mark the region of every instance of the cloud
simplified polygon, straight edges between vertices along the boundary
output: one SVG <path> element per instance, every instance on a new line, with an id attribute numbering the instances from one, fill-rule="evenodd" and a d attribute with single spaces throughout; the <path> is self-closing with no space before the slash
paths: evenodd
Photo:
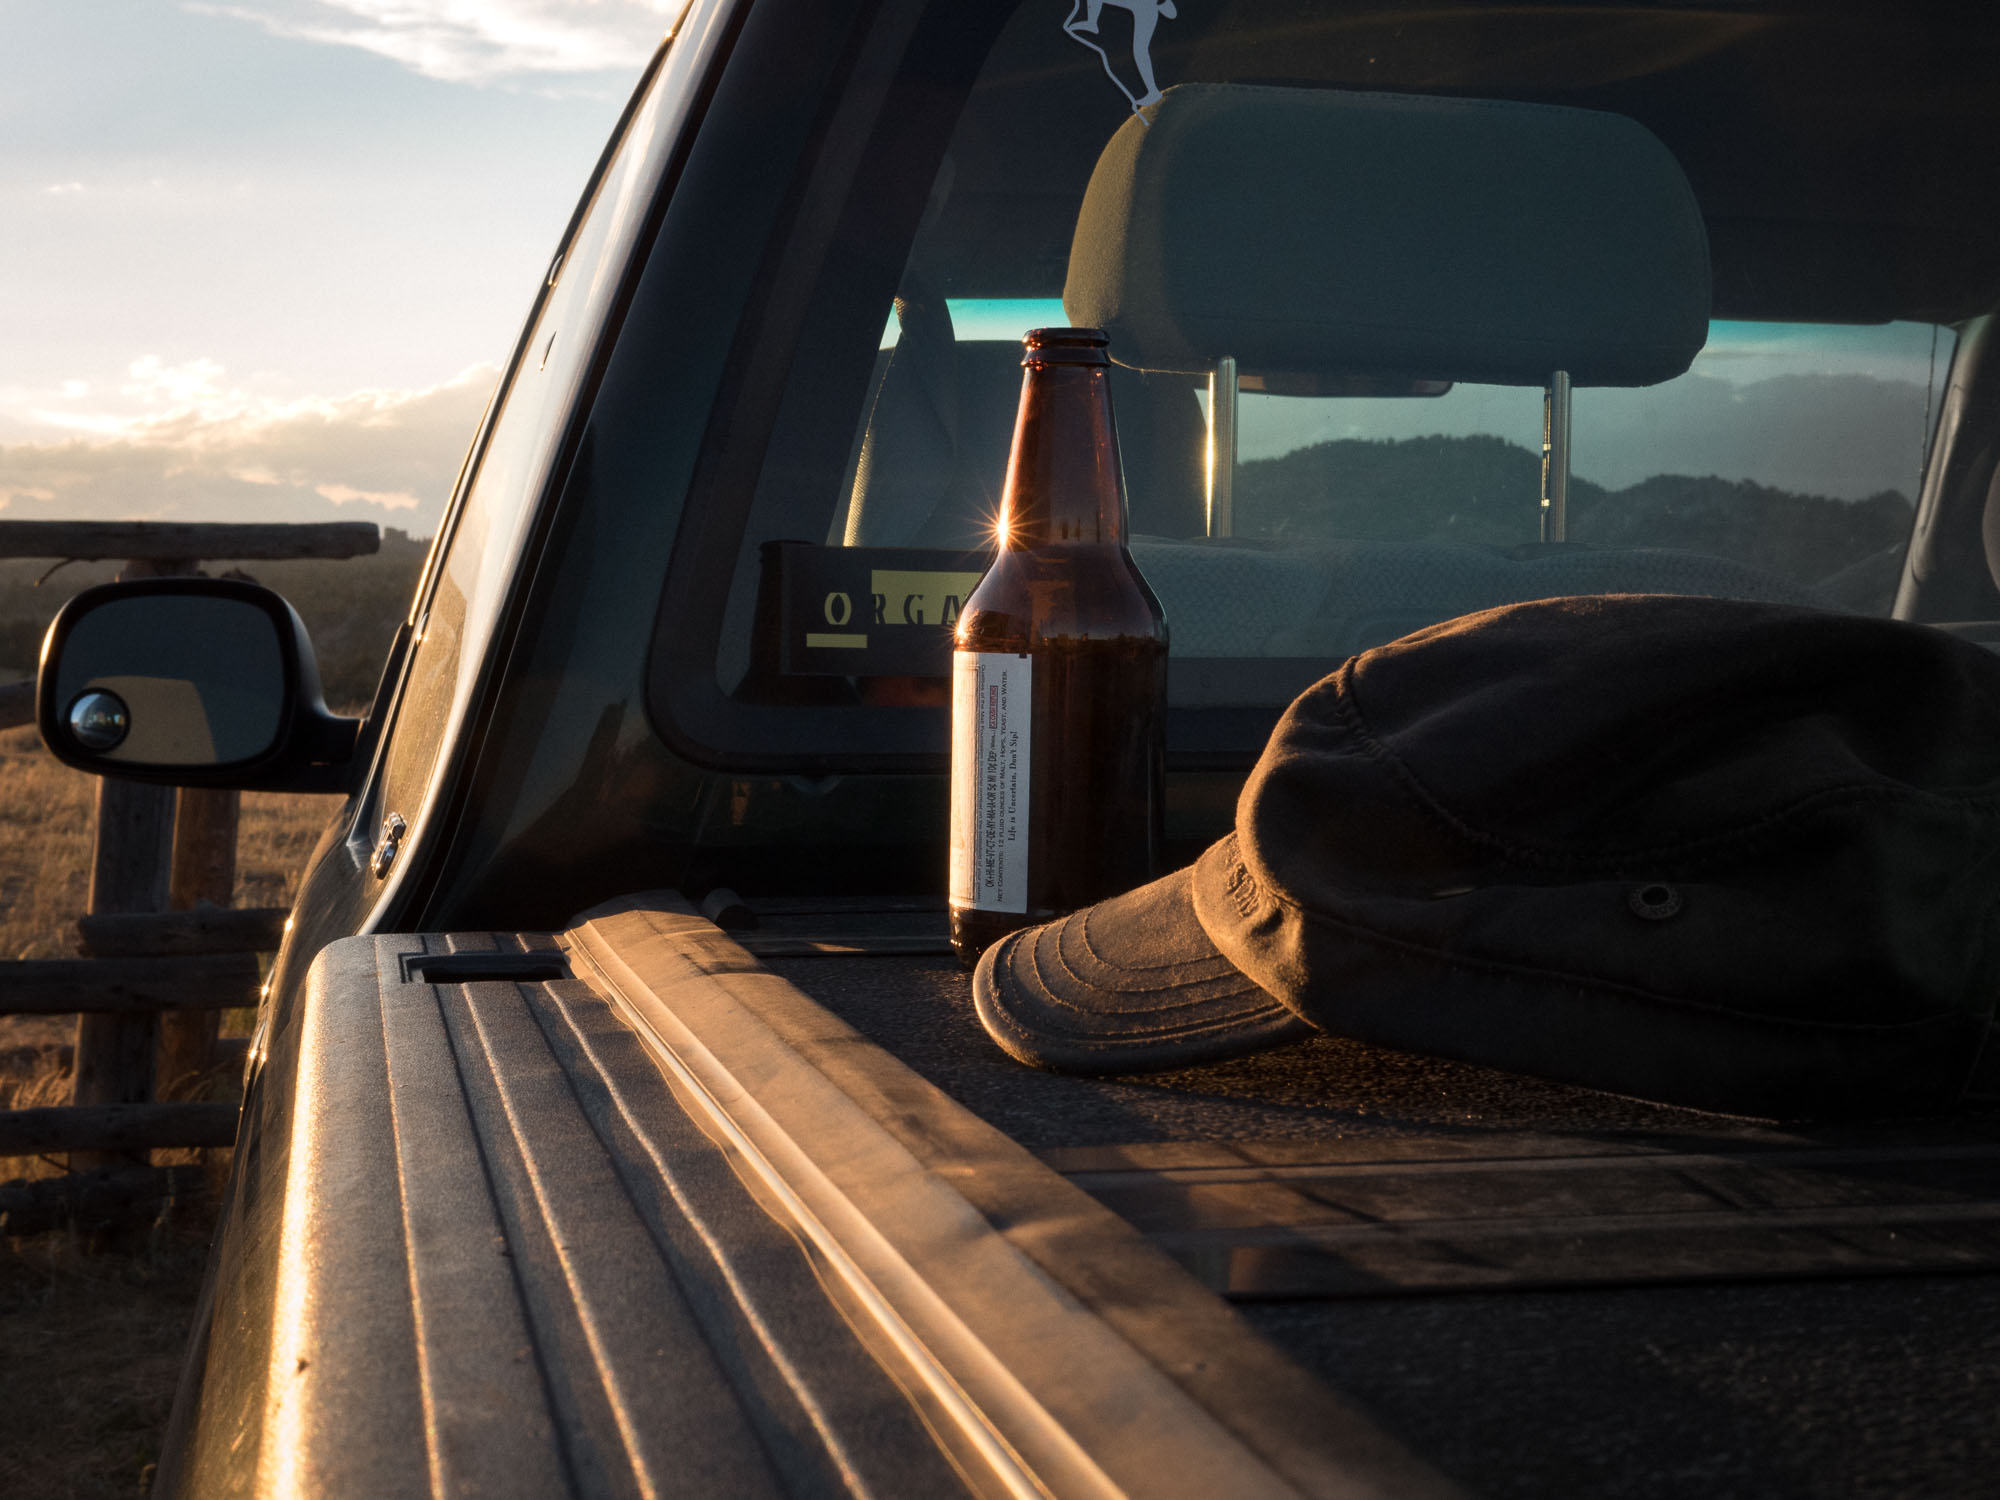
<path id="1" fill-rule="evenodd" d="M 165 365 L 157 356 L 147 355 L 133 362 L 127 371 L 131 379 L 120 388 L 123 394 L 147 403 L 165 401 L 181 406 L 214 399 L 222 394 L 221 379 L 225 372 L 220 363 L 202 357 L 176 366 Z"/>
<path id="2" fill-rule="evenodd" d="M 315 492 L 336 505 L 345 505 L 352 502 L 361 501 L 387 510 L 416 509 L 421 503 L 415 496 L 403 491 L 382 492 L 364 491 L 340 484 L 323 484 L 315 486 Z"/>
<path id="3" fill-rule="evenodd" d="M 651 52 L 682 5 L 680 0 L 282 0 L 258 7 L 195 1 L 184 8 L 253 23 L 282 38 L 362 49 L 390 59 L 425 76 L 446 81 L 481 84 L 615 71 L 628 78 Z"/>
<path id="4" fill-rule="evenodd" d="M 172 367 L 150 359 L 135 362 L 124 394 L 154 409 L 135 414 L 39 412 L 44 424 L 68 428 L 67 436 L 0 444 L 0 512 L 12 519 L 46 518 L 301 521 L 379 512 L 419 535 L 433 529 L 498 373 L 490 366 L 478 365 L 439 385 L 423 390 L 363 390 L 339 397 L 280 401 L 255 399 L 227 385 L 223 368 L 203 359 Z"/>

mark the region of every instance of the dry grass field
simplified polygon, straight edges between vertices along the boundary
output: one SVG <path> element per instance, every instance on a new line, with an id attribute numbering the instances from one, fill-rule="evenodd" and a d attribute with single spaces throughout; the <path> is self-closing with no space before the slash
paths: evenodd
<path id="1" fill-rule="evenodd" d="M 0 1494 L 16 1500 L 133 1500 L 145 1494 L 167 1416 L 200 1283 L 213 1209 L 205 1203 L 186 1206 L 174 1220 L 144 1227 L 117 1243 L 85 1243 L 59 1232 L 6 1242 L 0 1257 Z"/>
<path id="2" fill-rule="evenodd" d="M 177 1204 L 163 1220 L 107 1239 L 60 1232 L 0 1241 L 0 1495 L 12 1500 L 91 1500 L 142 1495 L 167 1412 L 198 1288 L 213 1212 L 211 1201 Z M 0 958 L 62 957 L 75 953 L 74 923 L 87 898 L 95 782 L 46 756 L 32 727 L 0 732 Z M 235 904 L 288 906 L 305 859 L 339 802 L 333 798 L 292 794 L 244 795 Z M 0 1109 L 66 1101 L 73 1017 L 0 1017 Z M 0 1180 L 46 1175 L 60 1164 L 35 1158 L 0 1158 Z M 228 1153 L 210 1152 L 210 1178 L 220 1182 Z M 194 1153 L 155 1153 L 156 1161 L 194 1160 Z"/>
<path id="3" fill-rule="evenodd" d="M 73 924 L 86 902 L 96 780 L 59 764 L 44 751 L 32 726 L 0 732 L 0 958 L 65 957 L 76 952 Z M 280 906 L 290 903 L 302 865 L 339 799 L 299 793 L 247 793 L 243 795 L 235 905 Z"/>

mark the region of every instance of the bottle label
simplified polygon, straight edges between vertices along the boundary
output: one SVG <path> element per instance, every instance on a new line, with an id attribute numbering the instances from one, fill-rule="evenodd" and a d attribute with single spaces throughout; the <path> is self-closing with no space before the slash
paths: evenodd
<path id="1" fill-rule="evenodd" d="M 1032 658 L 1026 654 L 954 652 L 950 899 L 957 906 L 1011 913 L 1027 912 L 1029 775 Z"/>

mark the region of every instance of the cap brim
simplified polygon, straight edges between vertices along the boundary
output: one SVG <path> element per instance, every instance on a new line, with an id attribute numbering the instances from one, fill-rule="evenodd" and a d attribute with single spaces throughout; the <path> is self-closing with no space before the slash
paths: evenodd
<path id="1" fill-rule="evenodd" d="M 1026 1064 L 1060 1071 L 1094 1073 L 1153 1071 L 1228 1059 L 1310 1036 L 1318 1029 L 1235 968 L 1213 945 L 1194 913 L 1191 867 L 1052 923 L 1010 934 L 983 953 L 974 975 L 974 1000 L 983 1025 L 999 1046 Z"/>

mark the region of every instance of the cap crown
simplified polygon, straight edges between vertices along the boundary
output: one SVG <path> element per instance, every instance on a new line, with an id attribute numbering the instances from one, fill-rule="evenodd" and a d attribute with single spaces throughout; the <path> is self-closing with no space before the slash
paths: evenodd
<path id="1" fill-rule="evenodd" d="M 1591 596 L 1511 606 L 1435 626 L 1359 656 L 1299 698 L 1283 717 L 1239 802 L 1233 869 L 1197 880 L 1197 909 L 1217 946 L 1248 974 L 1331 1031 L 1709 1107 L 1802 1114 L 1945 1105 L 1963 1085 L 1987 1029 L 2000 966 L 2000 658 L 1930 628 L 1774 605 L 1660 596 Z"/>

